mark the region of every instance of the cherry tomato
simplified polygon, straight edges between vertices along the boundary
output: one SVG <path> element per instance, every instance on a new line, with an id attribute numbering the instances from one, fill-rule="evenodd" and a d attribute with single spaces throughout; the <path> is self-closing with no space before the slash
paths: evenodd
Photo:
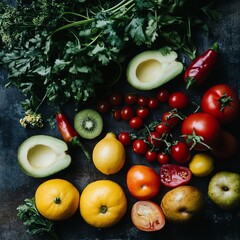
<path id="1" fill-rule="evenodd" d="M 122 106 L 121 113 L 121 118 L 124 120 L 130 120 L 134 115 L 134 109 L 132 107 L 128 106 L 124 106 L 123 108 Z"/>
<path id="2" fill-rule="evenodd" d="M 158 107 L 159 103 L 157 98 L 152 97 L 150 98 L 149 98 L 148 102 L 148 106 L 150 109 L 154 109 Z"/>
<path id="3" fill-rule="evenodd" d="M 148 105 L 148 98 L 144 96 L 139 96 L 137 102 L 139 106 L 144 107 Z"/>
<path id="4" fill-rule="evenodd" d="M 178 142 L 172 145 L 171 148 L 171 155 L 174 161 L 181 163 L 185 163 L 189 161 L 190 161 L 191 156 L 191 152 L 188 145 L 185 142 L 179 141 Z"/>
<path id="5" fill-rule="evenodd" d="M 134 152 L 139 155 L 143 155 L 147 152 L 148 148 L 148 147 L 147 143 L 143 142 L 145 141 L 141 139 L 137 139 L 133 141 L 132 147 Z"/>
<path id="6" fill-rule="evenodd" d="M 155 126 L 155 131 L 159 133 L 161 137 L 162 136 L 170 133 L 170 127 L 167 123 L 163 122 L 159 123 L 159 124 Z"/>
<path id="7" fill-rule="evenodd" d="M 138 98 L 136 94 L 132 93 L 127 93 L 129 94 L 126 94 L 124 99 L 125 103 L 130 104 L 128 105 L 132 105 L 136 103 L 137 103 Z"/>
<path id="8" fill-rule="evenodd" d="M 114 109 L 113 111 L 113 115 L 114 119 L 118 121 L 122 119 L 121 112 L 121 110 L 119 109 Z"/>
<path id="9" fill-rule="evenodd" d="M 150 162 L 154 162 L 157 158 L 158 154 L 156 151 L 148 150 L 145 155 L 146 160 Z"/>
<path id="10" fill-rule="evenodd" d="M 176 126 L 179 122 L 180 120 L 178 116 L 175 114 L 178 114 L 174 111 L 167 111 L 169 112 L 165 112 L 162 117 L 162 122 L 163 122 L 167 124 L 172 127 Z"/>
<path id="11" fill-rule="evenodd" d="M 138 201 L 132 206 L 131 213 L 131 218 L 133 223 L 135 227 L 142 231 L 150 232 L 155 231 L 157 231 L 163 228 L 165 224 L 165 217 L 162 210 L 160 206 L 153 202 L 148 200 L 144 200 L 146 201 Z"/>
<path id="12" fill-rule="evenodd" d="M 160 139 L 161 137 L 159 133 L 155 131 L 153 132 L 152 132 L 149 134 L 147 140 L 148 138 L 148 142 L 156 148 L 160 147 L 162 143 L 161 139 Z"/>
<path id="13" fill-rule="evenodd" d="M 157 159 L 158 163 L 163 164 L 167 164 L 168 163 L 170 159 L 168 154 L 164 153 L 159 153 L 157 157 Z"/>
<path id="14" fill-rule="evenodd" d="M 150 199 L 158 194 L 160 190 L 160 187 L 161 183 L 159 175 L 150 167 L 142 165 L 134 165 L 128 170 L 127 175 L 127 186 L 129 191 L 131 195 L 140 200 L 146 200 Z"/>
<path id="15" fill-rule="evenodd" d="M 208 89 L 205 93 L 202 98 L 201 105 L 203 112 L 205 112 L 211 114 L 216 118 L 218 119 L 220 123 L 224 124 L 228 124 L 234 122 L 237 118 L 239 116 L 240 110 L 240 102 L 237 93 L 230 86 L 223 84 L 218 84 Z"/>
<path id="16" fill-rule="evenodd" d="M 141 119 L 139 116 L 134 116 L 136 117 L 132 117 L 129 122 L 130 127 L 134 129 L 138 129 L 138 128 L 142 127 L 143 123 L 142 117 Z"/>
<path id="17" fill-rule="evenodd" d="M 123 101 L 123 97 L 121 93 L 112 93 L 109 97 L 109 101 L 112 106 L 117 106 L 121 105 L 122 101 Z"/>
<path id="18" fill-rule="evenodd" d="M 137 110 L 137 115 L 142 118 L 145 118 L 149 116 L 150 112 L 148 108 L 146 107 L 138 107 Z"/>
<path id="19" fill-rule="evenodd" d="M 175 92 L 171 94 L 168 100 L 168 102 L 171 108 L 182 109 L 183 109 L 187 106 L 189 99 L 188 101 L 188 97 L 185 93 L 181 92 Z"/>
<path id="20" fill-rule="evenodd" d="M 169 98 L 170 94 L 168 90 L 164 89 L 159 89 L 156 94 L 156 96 L 159 102 L 167 102 Z"/>
<path id="21" fill-rule="evenodd" d="M 96 108 L 97 106 L 97 111 L 102 114 L 108 113 L 110 110 L 111 106 L 109 102 L 110 101 L 104 100 L 102 100 L 98 102 Z"/>
<path id="22" fill-rule="evenodd" d="M 165 164 L 160 167 L 160 175 L 161 183 L 166 186 L 170 188 L 173 188 L 179 186 L 184 185 L 190 182 L 192 175 L 191 171 L 186 167 L 176 165 L 172 164 Z"/>
<path id="23" fill-rule="evenodd" d="M 181 130 L 187 144 L 192 148 L 202 151 L 207 150 L 210 148 L 212 148 L 218 144 L 221 139 L 220 139 L 222 132 L 222 131 L 221 127 L 218 121 L 211 115 L 207 113 L 204 113 L 200 112 L 198 113 L 194 113 L 188 116 L 183 122 L 182 126 L 182 130 Z"/>
<path id="24" fill-rule="evenodd" d="M 131 144 L 132 142 L 131 137 L 130 139 L 130 134 L 127 132 L 123 132 L 118 135 L 118 139 L 122 144 L 126 146 Z"/>

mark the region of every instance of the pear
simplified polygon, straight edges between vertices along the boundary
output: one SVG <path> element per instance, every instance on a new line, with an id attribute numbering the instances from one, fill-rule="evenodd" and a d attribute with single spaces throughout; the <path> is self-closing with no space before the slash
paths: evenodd
<path id="1" fill-rule="evenodd" d="M 168 221 L 176 223 L 184 223 L 188 222 L 194 218 L 195 218 L 202 209 L 204 204 L 204 198 L 202 192 L 197 188 L 193 186 L 185 185 L 184 186 L 180 186 L 173 189 L 167 192 L 163 197 L 161 203 L 161 207 L 165 216 Z"/>
<path id="2" fill-rule="evenodd" d="M 234 172 L 226 171 L 223 171 L 216 173 L 211 179 L 208 186 L 208 195 L 211 200 L 219 207 L 222 209 L 229 210 L 239 207 L 240 207 L 240 174 Z"/>

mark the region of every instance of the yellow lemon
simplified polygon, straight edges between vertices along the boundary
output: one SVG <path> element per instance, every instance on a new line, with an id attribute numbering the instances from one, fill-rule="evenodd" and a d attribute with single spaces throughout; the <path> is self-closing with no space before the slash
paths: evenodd
<path id="1" fill-rule="evenodd" d="M 200 177 L 203 177 L 208 175 L 213 171 L 214 167 L 214 159 L 209 154 L 203 153 L 199 153 L 194 155 L 189 164 L 189 168 L 193 175 Z"/>
<path id="2" fill-rule="evenodd" d="M 125 162 L 126 155 L 125 153 L 125 149 L 122 143 L 118 140 L 116 138 L 115 134 L 111 132 L 108 132 L 105 137 L 96 144 L 93 150 L 92 159 L 93 157 L 93 162 L 96 168 L 101 172 L 107 175 L 116 173 L 117 172 L 122 168 Z"/>

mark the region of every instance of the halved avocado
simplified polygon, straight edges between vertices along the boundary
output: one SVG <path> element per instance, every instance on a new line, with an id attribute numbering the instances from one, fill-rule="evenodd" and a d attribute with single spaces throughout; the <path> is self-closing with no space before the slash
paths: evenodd
<path id="1" fill-rule="evenodd" d="M 40 178 L 49 176 L 62 170 L 66 168 L 70 165 L 71 161 L 71 156 L 66 153 L 68 149 L 67 144 L 63 141 L 54 137 L 46 135 L 35 135 L 28 138 L 19 146 L 17 156 L 19 164 L 24 172 L 28 175 L 36 178 Z"/>
<path id="2" fill-rule="evenodd" d="M 158 87 L 173 79 L 182 72 L 183 68 L 183 64 L 176 60 L 178 56 L 175 51 L 171 51 L 168 53 L 163 55 L 160 50 L 148 50 L 150 51 L 145 51 L 137 55 L 129 62 L 126 73 L 127 77 L 127 81 L 135 88 L 141 90 L 150 90 Z"/>

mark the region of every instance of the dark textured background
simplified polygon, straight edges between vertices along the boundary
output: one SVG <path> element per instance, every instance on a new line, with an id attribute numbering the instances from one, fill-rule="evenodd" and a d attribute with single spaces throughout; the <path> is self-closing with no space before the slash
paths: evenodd
<path id="1" fill-rule="evenodd" d="M 207 189 L 209 178 L 212 176 L 200 179 L 193 178 L 191 184 L 197 186 L 204 193 L 206 204 L 201 219 L 194 224 L 183 226 L 178 226 L 173 224 L 167 223 L 161 231 L 153 233 L 147 233 L 139 231 L 131 224 L 130 211 L 132 204 L 136 201 L 129 194 L 126 188 L 125 176 L 128 169 L 132 164 L 140 163 L 147 164 L 143 158 L 135 156 L 130 149 L 126 149 L 127 153 L 127 161 L 124 167 L 119 173 L 108 177 L 98 172 L 93 165 L 88 163 L 80 149 L 76 149 L 72 151 L 72 164 L 68 169 L 48 178 L 42 179 L 35 179 L 25 175 L 20 168 L 17 162 L 16 153 L 19 146 L 26 138 L 35 134 L 45 134 L 61 138 L 57 129 L 51 129 L 47 126 L 43 129 L 39 130 L 33 129 L 24 129 L 20 127 L 19 120 L 22 116 L 22 111 L 20 107 L 20 101 L 22 97 L 18 91 L 12 88 L 7 89 L 3 86 L 7 83 L 7 73 L 1 68 L 0 77 L 0 150 L 1 148 L 0 161 L 0 239 L 7 240 L 16 240 L 41 239 L 41 237 L 31 237 L 26 234 L 26 228 L 17 217 L 16 209 L 18 205 L 22 204 L 25 198 L 32 198 L 38 185 L 48 179 L 57 177 L 66 179 L 73 183 L 81 192 L 86 185 L 92 181 L 100 179 L 111 179 L 119 183 L 125 190 L 129 202 L 127 213 L 120 223 L 108 229 L 96 229 L 86 224 L 78 212 L 73 218 L 64 222 L 58 224 L 58 232 L 61 238 L 65 240 L 90 239 L 140 239 L 186 240 L 190 239 L 221 240 L 240 240 L 240 211 L 229 212 L 220 210 L 207 198 Z M 215 83 L 225 82 L 232 85 L 240 96 L 239 78 L 240 68 L 240 1 L 236 0 L 228 1 L 220 0 L 217 5 L 218 9 L 222 12 L 222 19 L 217 23 L 211 23 L 210 27 L 212 31 L 209 37 L 197 33 L 197 43 L 198 53 L 201 53 L 214 43 L 212 42 L 218 41 L 220 48 L 220 58 L 216 70 L 211 78 L 201 89 L 191 91 L 191 94 L 199 98 L 205 89 Z M 120 131 L 129 129 L 126 123 L 113 121 L 109 116 L 104 116 L 104 129 L 102 135 L 95 140 L 85 142 L 91 152 L 95 143 L 103 137 L 109 131 L 114 131 L 117 135 Z M 222 162 L 218 161 L 214 172 L 221 170 L 228 170 L 240 172 L 240 158 L 238 153 L 237 158 Z M 172 91 L 179 89 L 183 89 L 183 83 L 181 78 L 166 85 Z M 239 143 L 239 124 L 231 127 L 229 129 L 237 134 Z M 119 88 L 123 91 L 129 91 L 131 88 L 125 84 L 119 84 Z M 160 193 L 154 200 L 159 203 L 163 194 L 166 189 L 163 188 Z M 73 115 L 69 109 L 68 116 L 72 119 Z M 153 166 L 158 172 L 159 166 L 155 165 Z"/>

